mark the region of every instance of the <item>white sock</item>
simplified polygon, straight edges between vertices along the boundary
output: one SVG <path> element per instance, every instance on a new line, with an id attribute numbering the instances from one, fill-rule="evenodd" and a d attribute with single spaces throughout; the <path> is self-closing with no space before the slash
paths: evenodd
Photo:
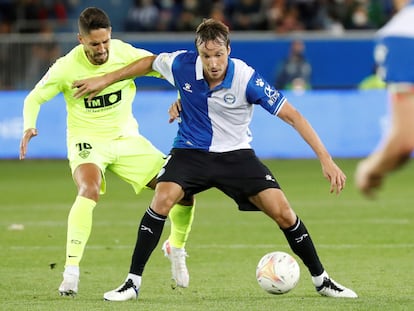
<path id="1" fill-rule="evenodd" d="M 312 281 L 316 288 L 317 287 L 318 287 L 322 285 L 324 280 L 324 278 L 329 278 L 329 276 L 327 272 L 325 270 L 321 275 L 317 276 L 312 276 Z"/>
<path id="2" fill-rule="evenodd" d="M 128 274 L 126 280 L 131 279 L 134 285 L 138 288 L 140 288 L 141 284 L 141 281 L 142 277 L 135 274 L 129 273 Z"/>
<path id="3" fill-rule="evenodd" d="M 67 265 L 69 266 L 65 266 L 64 274 L 67 274 L 79 276 L 80 272 L 79 271 L 79 266 Z"/>

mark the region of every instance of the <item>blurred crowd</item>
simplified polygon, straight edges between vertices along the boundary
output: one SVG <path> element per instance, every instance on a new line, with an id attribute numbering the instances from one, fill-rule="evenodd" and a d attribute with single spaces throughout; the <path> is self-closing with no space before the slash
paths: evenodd
<path id="1" fill-rule="evenodd" d="M 274 31 L 278 33 L 286 33 L 294 31 L 313 30 L 324 30 L 339 31 L 355 29 L 375 29 L 383 25 L 394 14 L 394 6 L 392 1 L 382 0 L 212 0 L 180 0 L 176 1 L 170 0 L 135 0 L 133 6 L 129 9 L 125 27 L 125 31 L 192 31 L 204 17 L 212 17 L 220 20 L 227 24 L 232 30 L 263 30 Z"/>
<path id="2" fill-rule="evenodd" d="M 193 32 L 202 19 L 211 17 L 223 21 L 233 31 L 267 31 L 279 34 L 288 34 L 297 31 L 322 31 L 339 34 L 348 30 L 376 30 L 390 19 L 404 0 L 121 0 L 101 1 L 79 0 L 0 0 L 0 71 L 0 89 L 27 89 L 32 87 L 44 73 L 53 61 L 64 52 L 56 37 L 62 32 L 76 33 L 78 15 L 85 7 L 94 5 L 101 6 L 109 13 L 115 32 Z M 310 77 L 312 69 L 302 53 L 291 53 L 284 63 L 279 65 L 276 85 L 281 88 L 301 88 L 308 89 L 312 87 Z M 13 33 L 26 34 L 36 33 L 37 37 L 27 36 L 22 40 L 12 41 L 8 35 Z"/>
<path id="3" fill-rule="evenodd" d="M 35 33 L 44 31 L 44 28 L 59 28 L 55 25 L 63 25 L 69 22 L 69 15 L 72 5 L 70 0 L 0 0 L 0 33 Z"/>
<path id="4" fill-rule="evenodd" d="M 273 31 L 277 33 L 288 33 L 294 31 L 302 31 L 321 30 L 339 32 L 347 30 L 376 29 L 383 25 L 395 13 L 395 1 L 391 0 L 130 0 L 121 2 L 125 17 L 122 28 L 115 31 L 135 32 L 140 31 L 193 31 L 203 18 L 212 17 L 223 21 L 233 30 L 262 30 Z M 20 32 L 29 33 L 41 31 L 45 23 L 56 26 L 57 31 L 65 29 L 64 25 L 77 18 L 77 7 L 91 5 L 84 1 L 78 0 L 0 0 L 0 33 Z"/>

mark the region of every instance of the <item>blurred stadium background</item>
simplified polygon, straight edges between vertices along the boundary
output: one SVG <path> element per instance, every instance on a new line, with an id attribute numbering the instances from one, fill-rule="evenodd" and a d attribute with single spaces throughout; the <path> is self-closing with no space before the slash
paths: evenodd
<path id="1" fill-rule="evenodd" d="M 86 6 L 98 6 L 106 10 L 113 23 L 113 36 L 154 52 L 193 48 L 194 28 L 203 17 L 213 16 L 226 22 L 232 30 L 232 56 L 244 59 L 263 74 L 270 83 L 275 83 L 276 66 L 287 56 L 291 40 L 302 39 L 306 46 L 305 55 L 312 67 L 311 90 L 302 91 L 284 90 L 288 97 L 310 120 L 348 177 L 347 190 L 338 197 L 328 195 L 328 186 L 321 173 L 318 161 L 310 159 L 314 155 L 290 127 L 276 120 L 262 109 L 256 109 L 252 125 L 254 149 L 277 175 L 296 210 L 307 222 L 326 265 L 334 277 L 355 289 L 362 298 L 352 301 L 319 299 L 311 287 L 310 276 L 304 272 L 299 285 L 291 294 L 275 297 L 268 295 L 259 288 L 254 277 L 255 264 L 263 254 L 275 249 L 289 251 L 282 235 L 273 234 L 274 224 L 260 214 L 238 213 L 232 201 L 214 189 L 200 194 L 193 230 L 188 245 L 192 284 L 188 292 L 170 291 L 169 266 L 158 249 L 147 267 L 148 275 L 139 300 L 139 310 L 195 310 L 243 310 L 318 310 L 414 310 L 413 289 L 413 210 L 408 197 L 412 187 L 414 163 L 395 174 L 380 194 L 380 200 L 365 200 L 353 187 L 353 173 L 358 160 L 372 150 L 387 126 L 387 90 L 359 90 L 358 85 L 362 79 L 372 74 L 374 32 L 392 16 L 400 4 L 399 0 L 99 0 L 0 0 L 0 171 L 0 225 L 3 229 L 0 241 L 0 276 L 0 310 L 114 310 L 113 305 L 102 304 L 102 294 L 119 281 L 129 264 L 131 249 L 136 237 L 136 226 L 153 193 L 145 190 L 137 197 L 123 181 L 108 172 L 108 192 L 94 213 L 94 228 L 83 264 L 82 289 L 77 299 L 62 299 L 56 294 L 63 267 L 67 214 L 76 191 L 66 160 L 65 125 L 66 113 L 61 95 L 44 105 L 38 119 L 39 136 L 30 142 L 28 161 L 17 161 L 22 130 L 22 110 L 24 97 L 55 60 L 76 45 L 77 17 Z M 142 133 L 164 152 L 168 152 L 175 133 L 176 124 L 168 124 L 166 111 L 176 94 L 166 82 L 140 77 L 137 82 L 139 92 L 134 109 Z M 137 310 L 136 301 L 121 305 L 124 310 Z"/>
<path id="2" fill-rule="evenodd" d="M 193 35 L 196 26 L 204 16 L 222 19 L 232 30 L 232 56 L 243 59 L 258 70 L 270 83 L 275 83 L 277 68 L 289 52 L 291 41 L 299 39 L 305 43 L 305 56 L 312 68 L 311 89 L 304 92 L 285 91 L 292 102 L 299 107 L 314 124 L 335 157 L 363 157 L 375 146 L 386 125 L 386 94 L 385 90 L 359 91 L 358 84 L 366 77 L 372 74 L 374 65 L 373 52 L 375 30 L 389 20 L 400 5 L 400 1 L 382 0 L 293 0 L 289 1 L 281 0 L 114 0 L 102 1 L 80 0 L 1 0 L 0 5 L 0 107 L 0 158 L 16 158 L 21 134 L 21 111 L 24 97 L 47 70 L 57 57 L 66 53 L 77 43 L 77 17 L 86 6 L 98 6 L 106 10 L 111 19 L 113 28 L 113 38 L 120 38 L 134 45 L 156 53 L 181 49 L 193 49 Z M 152 123 L 153 117 L 159 117 L 176 95 L 165 81 L 152 78 L 141 78 L 136 81 L 142 95 L 137 97 L 136 111 L 143 134 L 153 140 L 158 147 L 167 153 L 175 131 L 158 124 L 156 129 Z M 312 152 L 297 139 L 292 139 L 293 133 L 267 116 L 257 109 L 253 130 L 255 147 L 261 157 L 312 158 Z M 64 127 L 65 111 L 61 105 L 48 102 L 42 110 L 39 119 L 40 136 L 33 141 L 29 156 L 39 158 L 65 158 Z M 260 141 L 260 129 L 274 133 L 275 145 L 269 150 L 268 140 Z M 62 98 L 58 97 L 53 102 L 62 103 Z M 152 105 L 156 101 L 161 105 Z"/>

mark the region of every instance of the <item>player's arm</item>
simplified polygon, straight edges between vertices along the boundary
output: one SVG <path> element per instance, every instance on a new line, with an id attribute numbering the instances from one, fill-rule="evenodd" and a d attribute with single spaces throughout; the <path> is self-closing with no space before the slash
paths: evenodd
<path id="1" fill-rule="evenodd" d="M 337 194 L 341 192 L 345 186 L 346 177 L 342 170 L 337 166 L 316 132 L 304 116 L 287 101 L 286 101 L 277 114 L 282 120 L 294 127 L 301 136 L 314 151 L 320 161 L 325 178 L 327 178 L 331 185 L 330 192 L 336 192 Z"/>
<path id="2" fill-rule="evenodd" d="M 108 86 L 118 81 L 124 80 L 146 75 L 152 71 L 152 64 L 157 55 L 151 55 L 137 60 L 130 64 L 122 68 L 104 75 L 81 80 L 73 81 L 72 87 L 77 89 L 74 95 L 75 98 L 79 98 L 88 95 L 88 101 L 95 97 L 98 93 Z"/>
<path id="3" fill-rule="evenodd" d="M 24 103 L 23 112 L 23 126 L 24 130 L 22 138 L 20 144 L 19 159 L 24 160 L 27 152 L 28 144 L 32 137 L 37 136 L 38 132 L 36 128 L 36 123 L 37 119 L 40 109 L 41 104 L 44 102 L 39 96 L 38 97 L 36 93 L 33 89 L 25 99 Z"/>
<path id="4" fill-rule="evenodd" d="M 36 126 L 38 115 L 42 104 L 43 104 L 51 99 L 61 92 L 61 81 L 66 78 L 64 63 L 63 59 L 60 59 L 51 66 L 47 72 L 25 98 L 23 109 L 23 135 L 20 144 L 19 158 L 23 160 L 26 156 L 28 144 L 32 137 L 37 136 L 38 132 Z"/>

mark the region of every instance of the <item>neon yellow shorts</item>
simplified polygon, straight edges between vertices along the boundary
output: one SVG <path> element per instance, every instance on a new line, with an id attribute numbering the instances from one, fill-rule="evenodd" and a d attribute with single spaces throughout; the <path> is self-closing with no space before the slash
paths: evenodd
<path id="1" fill-rule="evenodd" d="M 165 155 L 151 144 L 144 136 L 134 136 L 132 137 L 122 137 L 112 140 L 106 140 L 90 138 L 71 138 L 68 142 L 68 158 L 72 173 L 80 164 L 89 163 L 94 163 L 101 169 L 102 175 L 101 194 L 105 193 L 106 189 L 105 172 L 107 169 L 111 171 L 122 179 L 131 184 L 137 194 L 156 176 L 162 167 L 165 161 Z"/>

